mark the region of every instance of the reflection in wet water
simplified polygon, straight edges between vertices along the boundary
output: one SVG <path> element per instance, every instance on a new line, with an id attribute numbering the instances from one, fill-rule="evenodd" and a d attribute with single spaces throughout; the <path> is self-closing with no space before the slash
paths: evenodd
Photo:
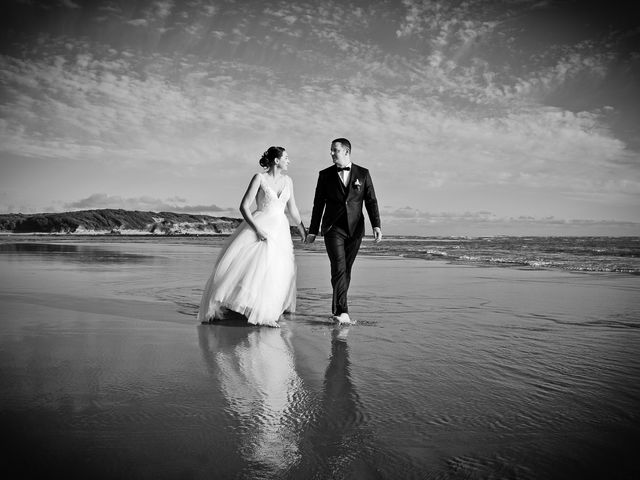
<path id="1" fill-rule="evenodd" d="M 303 410 L 306 401 L 301 380 L 295 370 L 292 348 L 283 329 L 273 329 L 229 326 L 223 325 L 205 325 L 199 328 L 199 339 L 203 357 L 208 368 L 219 382 L 227 402 L 227 412 L 235 424 L 231 429 L 242 432 L 238 441 L 244 458 L 274 472 L 282 471 L 295 462 L 299 456 L 296 426 L 297 421 L 296 412 Z"/>
<path id="2" fill-rule="evenodd" d="M 271 478 L 275 475 L 281 478 L 368 478 L 373 460 L 372 435 L 367 432 L 367 418 L 351 380 L 347 328 L 334 328 L 331 338 L 331 352 L 325 372 L 321 392 L 313 392 L 296 372 L 292 348 L 288 337 L 292 334 L 285 329 L 265 329 L 217 324 L 200 326 L 199 331 L 200 345 L 203 357 L 213 379 L 220 381 L 227 403 L 226 410 L 231 422 L 230 430 L 242 432 L 237 441 L 245 459 L 254 465 L 252 472 L 262 478 Z"/>
<path id="3" fill-rule="evenodd" d="M 349 331 L 348 327 L 335 327 L 331 334 L 331 352 L 324 376 L 322 390 L 313 403 L 313 409 L 300 416 L 307 420 L 305 424 L 301 425 L 300 450 L 303 460 L 294 466 L 288 473 L 288 478 L 377 478 L 374 455 L 376 450 L 374 439 L 368 424 L 369 416 L 361 403 L 352 380 L 347 339 Z"/>
<path id="4" fill-rule="evenodd" d="M 0 243 L 0 255 L 8 255 L 8 258 L 14 261 L 19 261 L 22 256 L 30 258 L 36 257 L 40 260 L 47 261 L 59 261 L 75 263 L 94 264 L 114 264 L 137 263 L 147 263 L 155 257 L 149 255 L 145 255 L 128 252 L 118 249 L 113 250 L 86 245 L 55 244 L 47 243 Z"/>

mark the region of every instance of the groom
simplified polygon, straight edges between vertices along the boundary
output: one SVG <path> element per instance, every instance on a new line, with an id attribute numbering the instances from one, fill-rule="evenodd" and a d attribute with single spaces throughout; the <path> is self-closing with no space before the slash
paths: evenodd
<path id="1" fill-rule="evenodd" d="M 332 312 L 332 319 L 340 323 L 351 323 L 348 311 L 347 294 L 350 283 L 352 266 L 361 244 L 364 233 L 364 219 L 362 208 L 364 203 L 373 229 L 375 243 L 381 242 L 382 237 L 380 219 L 377 201 L 372 181 L 368 170 L 351 162 L 351 144 L 346 138 L 338 138 L 331 143 L 331 155 L 334 165 L 319 172 L 315 193 L 309 232 L 306 238 L 306 243 L 313 243 L 319 230 L 324 237 L 325 245 L 331 264 L 331 281 L 333 289 Z"/>

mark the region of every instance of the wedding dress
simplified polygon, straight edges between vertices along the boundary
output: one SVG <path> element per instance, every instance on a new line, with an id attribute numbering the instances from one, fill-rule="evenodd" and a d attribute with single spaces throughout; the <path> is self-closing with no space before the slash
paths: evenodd
<path id="1" fill-rule="evenodd" d="M 205 322 L 220 317 L 224 308 L 243 314 L 251 324 L 278 327 L 277 321 L 284 311 L 295 312 L 296 290 L 296 268 L 294 260 L 293 245 L 288 218 L 284 212 L 291 193 L 291 180 L 286 176 L 282 191 L 276 192 L 267 182 L 267 173 L 259 174 L 260 184 L 256 198 L 257 210 L 252 214 L 255 223 L 266 235 L 266 241 L 260 241 L 255 232 L 244 220 L 230 237 L 220 253 L 213 271 L 205 287 L 198 314 L 198 321 Z"/>

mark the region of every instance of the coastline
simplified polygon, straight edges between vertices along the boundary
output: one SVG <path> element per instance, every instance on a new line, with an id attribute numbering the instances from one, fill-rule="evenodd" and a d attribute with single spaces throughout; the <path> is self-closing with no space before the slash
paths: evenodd
<path id="1" fill-rule="evenodd" d="M 71 232 L 22 232 L 18 233 L 14 232 L 6 232 L 0 231 L 0 237 L 30 237 L 34 236 L 45 237 L 68 237 L 72 238 L 93 237 L 108 237 L 113 238 L 124 237 L 122 238 L 144 236 L 160 238 L 165 237 L 171 237 L 216 236 L 229 236 L 233 232 L 226 232 L 200 231 L 192 233 L 190 232 L 175 233 L 151 232 L 144 230 L 123 230 L 115 232 L 95 230 L 97 231 Z"/>

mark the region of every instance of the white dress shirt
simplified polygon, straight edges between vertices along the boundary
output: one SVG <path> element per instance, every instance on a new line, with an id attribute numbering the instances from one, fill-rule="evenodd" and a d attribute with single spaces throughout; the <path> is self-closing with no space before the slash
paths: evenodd
<path id="1" fill-rule="evenodd" d="M 349 181 L 350 175 L 350 171 L 343 170 L 338 172 L 339 175 L 345 187 L 347 186 Z M 352 167 L 352 163 L 350 162 L 344 167 L 348 167 L 350 168 Z"/>

